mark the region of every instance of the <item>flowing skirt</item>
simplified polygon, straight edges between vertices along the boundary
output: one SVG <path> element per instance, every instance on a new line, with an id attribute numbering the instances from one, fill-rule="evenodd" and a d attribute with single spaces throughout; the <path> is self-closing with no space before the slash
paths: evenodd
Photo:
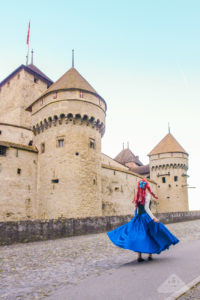
<path id="1" fill-rule="evenodd" d="M 158 254 L 165 249 L 169 249 L 170 245 L 176 245 L 179 241 L 167 228 L 165 225 L 160 222 L 157 223 L 151 219 L 151 217 L 146 213 L 139 215 L 138 216 L 137 211 L 131 221 L 111 231 L 107 232 L 107 234 L 111 241 L 117 246 L 122 248 L 131 250 L 136 252 Z"/>

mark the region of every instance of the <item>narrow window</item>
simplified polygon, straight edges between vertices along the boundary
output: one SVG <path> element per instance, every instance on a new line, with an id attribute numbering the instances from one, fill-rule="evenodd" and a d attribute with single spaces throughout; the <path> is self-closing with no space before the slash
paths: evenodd
<path id="1" fill-rule="evenodd" d="M 175 182 L 178 181 L 178 176 L 174 176 L 174 180 Z"/>
<path id="2" fill-rule="evenodd" d="M 91 138 L 90 139 L 90 143 L 89 144 L 91 149 L 95 149 L 95 140 Z"/>
<path id="3" fill-rule="evenodd" d="M 1 136 L 2 132 L 0 129 L 0 134 Z"/>
<path id="4" fill-rule="evenodd" d="M 162 177 L 162 183 L 166 183 L 166 178 L 164 177 Z"/>
<path id="5" fill-rule="evenodd" d="M 43 99 L 44 98 L 40 99 L 40 106 L 44 105 L 43 104 Z"/>
<path id="6" fill-rule="evenodd" d="M 17 170 L 17 174 L 21 175 L 19 174 L 21 174 L 21 169 L 19 167 Z"/>
<path id="7" fill-rule="evenodd" d="M 59 139 L 58 142 L 58 147 L 64 147 L 64 139 Z"/>
<path id="8" fill-rule="evenodd" d="M 44 153 L 45 151 L 45 143 L 41 143 L 41 153 Z"/>
<path id="9" fill-rule="evenodd" d="M 59 183 L 59 179 L 52 179 L 52 183 Z"/>
<path id="10" fill-rule="evenodd" d="M 53 95 L 53 99 L 57 99 L 57 94 L 56 91 Z"/>
<path id="11" fill-rule="evenodd" d="M 18 149 L 16 149 L 16 157 L 18 157 Z"/>
<path id="12" fill-rule="evenodd" d="M 0 156 L 6 156 L 6 152 L 7 148 L 4 146 L 0 146 Z"/>
<path id="13" fill-rule="evenodd" d="M 28 145 L 31 146 L 33 145 L 33 140 L 30 140 Z"/>
<path id="14" fill-rule="evenodd" d="M 80 98 L 83 98 L 83 93 L 84 92 L 80 91 Z"/>
<path id="15" fill-rule="evenodd" d="M 34 79 L 34 83 L 37 83 L 38 80 L 35 76 Z"/>

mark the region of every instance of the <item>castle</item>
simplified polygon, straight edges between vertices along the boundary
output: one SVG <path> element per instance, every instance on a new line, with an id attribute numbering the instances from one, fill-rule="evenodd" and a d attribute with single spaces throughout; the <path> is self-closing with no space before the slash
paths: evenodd
<path id="1" fill-rule="evenodd" d="M 106 102 L 80 74 L 74 67 L 70 69 L 54 83 L 32 63 L 28 65 L 21 65 L 0 83 L 0 181 L 1 185 L 0 208 L 0 221 L 11 221 L 68 218 L 80 218 L 100 216 L 130 215 L 133 211 L 132 200 L 139 180 L 144 177 L 148 178 L 151 187 L 158 196 L 158 201 L 153 201 L 153 212 L 165 212 L 188 211 L 187 177 L 188 161 L 188 154 L 169 132 L 149 154 L 149 165 L 143 165 L 139 158 L 132 153 L 130 149 L 123 149 L 114 160 L 101 152 L 101 140 L 105 132 L 105 121 L 107 106 Z"/>

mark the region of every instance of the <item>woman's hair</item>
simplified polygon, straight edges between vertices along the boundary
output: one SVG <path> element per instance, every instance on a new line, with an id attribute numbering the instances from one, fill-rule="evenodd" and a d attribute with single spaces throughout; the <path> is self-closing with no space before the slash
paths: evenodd
<path id="1" fill-rule="evenodd" d="M 140 197 L 141 198 L 140 202 L 143 206 L 145 203 L 145 198 L 147 190 L 148 190 L 151 195 L 155 198 L 158 199 L 158 198 L 152 191 L 149 184 L 146 179 L 143 179 L 139 181 L 138 184 L 137 192 L 135 196 L 134 201 L 137 208 Z"/>

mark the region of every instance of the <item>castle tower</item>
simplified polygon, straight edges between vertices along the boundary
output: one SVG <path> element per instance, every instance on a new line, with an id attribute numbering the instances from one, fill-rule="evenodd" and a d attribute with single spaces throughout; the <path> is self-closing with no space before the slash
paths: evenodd
<path id="1" fill-rule="evenodd" d="M 148 155 L 150 160 L 150 178 L 157 183 L 157 190 L 159 201 L 158 211 L 161 212 L 184 211 L 189 211 L 188 204 L 187 177 L 188 163 L 188 154 L 176 140 L 171 133 L 168 133 Z"/>
<path id="2" fill-rule="evenodd" d="M 34 65 L 21 65 L 0 83 L 0 171 L 1 194 L 0 199 L 0 221 L 14 221 L 30 219 L 37 219 L 36 187 L 37 161 L 37 150 L 33 145 L 33 132 L 31 126 L 31 113 L 25 109 L 33 100 L 46 90 L 52 83 L 50 79 Z"/>
<path id="3" fill-rule="evenodd" d="M 34 133 L 34 143 L 39 150 L 38 159 L 38 205 L 39 217 L 53 219 L 64 217 L 71 218 L 76 217 L 100 216 L 102 212 L 101 187 L 101 139 L 105 130 L 105 122 L 106 102 L 79 73 L 73 66 L 58 80 L 34 102 L 26 109 L 32 112 L 32 122 Z"/>

